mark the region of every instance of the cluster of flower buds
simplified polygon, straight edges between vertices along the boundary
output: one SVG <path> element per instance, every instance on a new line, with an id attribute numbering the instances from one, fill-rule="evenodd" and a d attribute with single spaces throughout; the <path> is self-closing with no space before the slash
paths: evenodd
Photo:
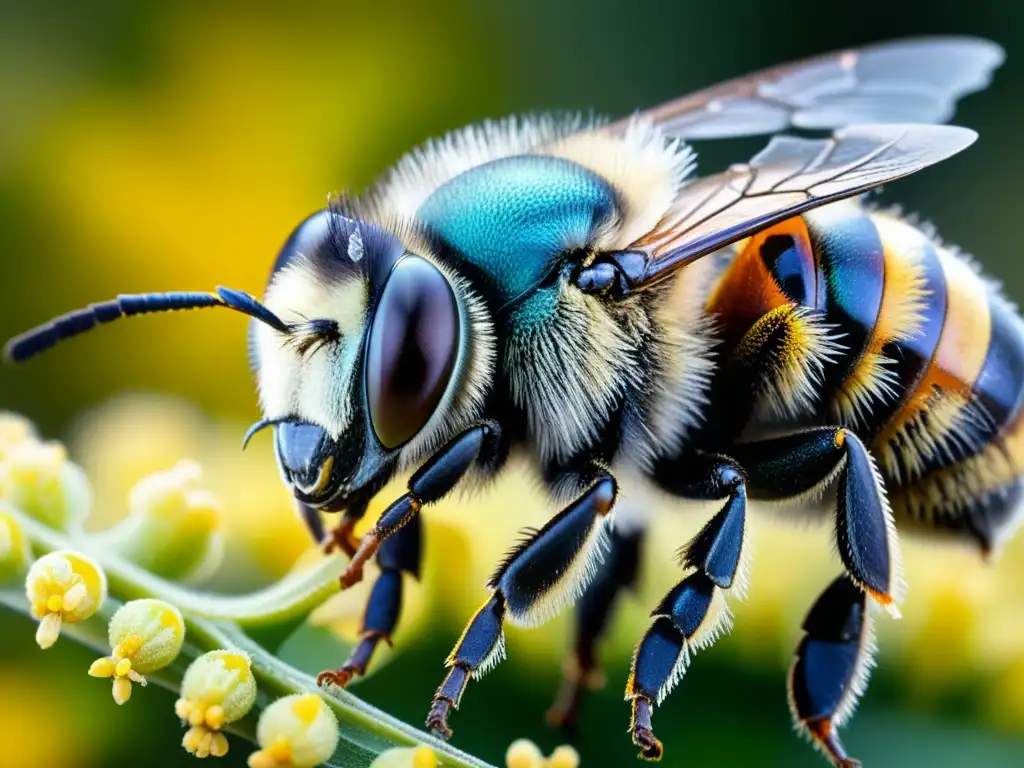
<path id="1" fill-rule="evenodd" d="M 107 578 L 99 563 L 82 552 L 66 549 L 49 552 L 33 562 L 29 539 L 39 522 L 56 531 L 70 531 L 69 541 L 84 541 L 81 524 L 91 505 L 92 491 L 82 469 L 70 462 L 61 444 L 40 442 L 29 421 L 0 412 L 0 579 L 23 576 L 29 611 L 39 622 L 35 639 L 44 650 L 56 642 L 64 625 L 88 620 L 100 611 L 107 597 Z M 137 483 L 130 494 L 128 517 L 107 532 L 88 535 L 87 552 L 116 555 L 124 569 L 128 561 L 158 576 L 179 581 L 201 579 L 221 562 L 221 504 L 212 493 L 200 487 L 201 472 L 197 463 L 183 460 L 169 470 L 149 475 Z M 181 743 L 186 751 L 199 758 L 224 756 L 229 750 L 224 728 L 249 714 L 257 699 L 257 685 L 250 657 L 240 650 L 213 650 L 194 659 L 184 673 L 174 711 L 187 729 Z M 121 706 L 131 699 L 134 684 L 146 686 L 148 676 L 171 665 L 183 651 L 187 620 L 180 609 L 163 600 L 147 598 L 126 602 L 111 615 L 108 626 L 109 654 L 94 661 L 87 672 L 93 677 L 111 680 L 114 701 Z M 284 696 L 263 709 L 255 729 L 259 748 L 248 757 L 249 768 L 311 768 L 330 759 L 339 744 L 338 720 L 327 701 L 315 692 Z M 439 768 L 439 758 L 429 746 L 388 750 L 373 763 L 374 768 Z M 551 768 L 575 768 L 575 762 L 544 762 Z"/>

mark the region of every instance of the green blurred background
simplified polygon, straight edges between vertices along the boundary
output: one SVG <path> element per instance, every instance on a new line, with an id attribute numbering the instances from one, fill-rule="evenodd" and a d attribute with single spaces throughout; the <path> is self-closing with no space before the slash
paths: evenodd
<path id="1" fill-rule="evenodd" d="M 62 4 L 6 0 L 0 4 L 0 250 L 3 266 L 0 336 L 9 336 L 60 311 L 122 292 L 231 286 L 259 293 L 276 249 L 296 222 L 323 203 L 328 191 L 362 187 L 414 143 L 472 120 L 526 110 L 583 109 L 618 115 L 759 67 L 826 50 L 909 34 L 966 33 L 995 38 L 1010 56 L 990 90 L 963 103 L 956 120 L 981 132 L 977 146 L 940 167 L 893 186 L 883 197 L 936 222 L 945 238 L 973 253 L 1017 301 L 1024 300 L 1017 228 L 1024 195 L 1019 127 L 1024 70 L 1024 5 L 992 0 L 887 3 L 628 1 L 482 3 L 469 0 L 303 4 L 113 2 Z M 133 480 L 189 454 L 200 460 L 227 504 L 228 562 L 213 584 L 223 590 L 245 589 L 281 575 L 307 546 L 274 471 L 266 439 L 239 454 L 236 441 L 258 412 L 245 357 L 244 323 L 229 313 L 193 313 L 126 322 L 63 347 L 23 368 L 0 372 L 0 407 L 27 413 L 48 435 L 66 440 L 97 483 L 97 524 L 118 518 Z M 910 597 L 902 623 L 882 618 L 880 667 L 844 741 L 869 766 L 1024 766 L 1024 546 L 1018 539 L 995 567 L 983 567 L 970 553 L 906 543 Z M 667 747 L 666 765 L 815 766 L 823 763 L 791 734 L 782 681 L 802 614 L 837 568 L 824 529 L 798 532 L 759 519 L 749 600 L 736 606 L 736 631 L 697 659 L 679 689 L 657 713 L 655 724 Z M 0 612 L 0 765 L 13 766 L 186 765 L 169 693 L 149 688 L 118 711 L 106 686 L 84 675 L 93 655 L 65 640 L 45 655 L 34 646 L 28 622 Z M 520 526 L 540 522 L 552 508 L 514 471 L 483 498 L 450 504 L 428 516 L 429 561 L 422 587 L 415 589 L 391 660 L 356 690 L 368 700 L 412 723 L 420 724 L 446 655 L 469 613 L 484 597 L 483 578 Z M 568 626 L 564 616 L 539 631 L 509 631 L 509 659 L 481 683 L 473 683 L 454 722 L 456 744 L 495 763 L 513 738 L 528 735 L 548 750 L 563 739 L 541 723 L 557 685 Z M 586 703 L 579 745 L 585 766 L 634 765 L 622 692 L 632 645 L 646 626 L 646 610 L 676 577 L 670 554 L 703 517 L 667 513 L 648 549 L 641 594 L 624 604 L 605 658 L 609 685 Z M 701 147 L 704 170 L 745 158 L 756 144 L 739 141 Z M 349 626 L 362 590 L 336 609 Z M 299 654 L 311 670 L 327 663 L 308 645 Z M 247 749 L 237 742 L 225 764 L 240 765 Z"/>

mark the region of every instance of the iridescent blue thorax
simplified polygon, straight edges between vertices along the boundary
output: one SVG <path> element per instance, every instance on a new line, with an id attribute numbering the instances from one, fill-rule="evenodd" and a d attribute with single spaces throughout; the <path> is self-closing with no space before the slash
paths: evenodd
<path id="1" fill-rule="evenodd" d="M 492 161 L 460 174 L 433 192 L 418 210 L 418 218 L 425 224 L 462 259 L 478 268 L 489 282 L 499 301 L 516 298 L 536 285 L 548 274 L 561 254 L 587 247 L 598 227 L 616 212 L 617 197 L 611 185 L 595 173 L 574 162 L 560 158 L 535 155 L 520 155 Z"/>

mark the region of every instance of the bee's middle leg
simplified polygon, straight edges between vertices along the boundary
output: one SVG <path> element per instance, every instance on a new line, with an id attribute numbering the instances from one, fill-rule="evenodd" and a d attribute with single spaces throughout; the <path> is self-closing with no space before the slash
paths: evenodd
<path id="1" fill-rule="evenodd" d="M 376 559 L 381 571 L 375 582 L 365 608 L 359 634 L 360 640 L 344 664 L 338 670 L 321 672 L 317 678 L 318 685 L 323 686 L 330 683 L 344 688 L 354 677 L 364 675 L 375 651 L 382 641 L 391 646 L 393 634 L 400 617 L 404 587 L 402 574 L 409 574 L 415 578 L 419 578 L 422 556 L 422 522 L 420 516 L 415 516 L 402 528 L 383 542 L 377 550 Z"/>
<path id="2" fill-rule="evenodd" d="M 449 672 L 435 694 L 426 722 L 427 728 L 442 738 L 449 738 L 452 733 L 447 721 L 451 711 L 457 709 L 469 680 L 481 676 L 504 657 L 503 626 L 506 618 L 517 624 L 529 626 L 539 624 L 576 596 L 593 574 L 596 558 L 603 547 L 606 521 L 614 503 L 617 490 L 616 480 L 606 471 L 597 469 L 587 490 L 523 542 L 505 559 L 487 583 L 493 594 L 472 618 L 446 662 Z"/>
<path id="3" fill-rule="evenodd" d="M 685 669 L 692 651 L 711 644 L 720 633 L 728 629 L 729 612 L 724 599 L 726 591 L 743 589 L 743 553 L 745 544 L 747 495 L 745 476 L 737 463 L 727 456 L 696 452 L 660 462 L 654 472 L 654 480 L 667 492 L 692 500 L 726 499 L 721 509 L 680 552 L 680 564 L 690 572 L 662 600 L 652 613 L 654 619 L 635 650 L 625 696 L 631 702 L 631 731 L 634 743 L 641 748 L 641 757 L 654 760 L 661 759 L 663 749 L 652 728 L 653 709 L 675 686 Z"/>

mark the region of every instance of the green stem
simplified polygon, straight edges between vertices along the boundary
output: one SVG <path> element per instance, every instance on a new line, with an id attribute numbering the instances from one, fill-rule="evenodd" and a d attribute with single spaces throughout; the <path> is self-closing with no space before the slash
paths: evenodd
<path id="1" fill-rule="evenodd" d="M 11 510 L 36 553 L 40 554 L 71 547 L 102 562 L 111 590 L 126 600 L 147 597 L 165 600 L 191 616 L 219 621 L 229 621 L 242 626 L 259 626 L 285 623 L 303 618 L 314 608 L 339 591 L 338 578 L 346 565 L 339 557 L 326 557 L 304 572 L 293 572 L 274 584 L 251 594 L 236 596 L 197 592 L 166 581 L 134 565 L 101 546 L 88 535 L 79 534 L 70 539 L 17 510 Z"/>

